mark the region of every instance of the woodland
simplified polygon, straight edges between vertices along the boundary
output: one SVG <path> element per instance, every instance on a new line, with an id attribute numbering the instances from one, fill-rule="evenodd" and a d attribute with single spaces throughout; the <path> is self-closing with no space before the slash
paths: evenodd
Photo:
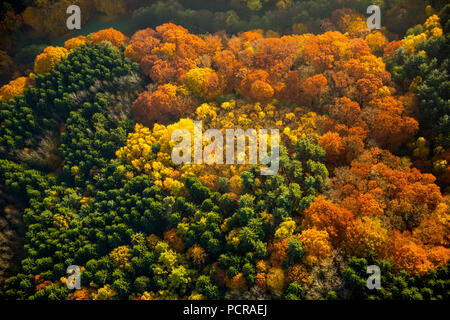
<path id="1" fill-rule="evenodd" d="M 235 299 L 338 300 L 353 299 L 386 300 L 446 300 L 450 298 L 450 5 L 447 1 L 357 0 L 213 0 L 152 1 L 148 0 L 39 0 L 4 2 L 0 16 L 0 300 L 172 300 Z M 176 129 L 194 130 L 194 121 L 202 121 L 204 129 L 279 129 L 280 135 L 279 173 L 263 176 L 259 164 L 174 164 L 170 156 L 175 143 L 170 137 Z M 82 8 L 84 25 L 96 21 L 128 21 L 124 29 L 108 27 L 80 35 L 65 29 L 66 7 L 74 2 Z M 382 9 L 382 29 L 368 30 L 366 8 L 373 2 Z M 381 269 L 381 289 L 367 288 L 367 266 L 376 265 Z M 68 289 L 67 266 L 81 267 L 81 289 Z"/>

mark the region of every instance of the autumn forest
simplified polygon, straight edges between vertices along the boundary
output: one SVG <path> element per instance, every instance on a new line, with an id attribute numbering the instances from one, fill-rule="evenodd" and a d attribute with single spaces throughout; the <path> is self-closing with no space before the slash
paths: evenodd
<path id="1" fill-rule="evenodd" d="M 450 5 L 447 1 L 399 0 L 194 0 L 162 1 L 140 0 L 31 0 L 4 2 L 0 14 L 0 300 L 215 300 L 228 299 L 345 300 L 349 299 L 390 300 L 449 300 L 450 294 Z M 173 134 L 178 128 L 194 132 L 194 121 L 202 121 L 203 129 L 279 129 L 279 172 L 263 176 L 260 164 L 175 164 L 172 160 Z M 66 7 L 76 3 L 82 11 L 82 29 L 70 31 L 66 26 Z M 373 3 L 381 9 L 381 29 L 368 29 L 366 8 Z M 381 288 L 368 288 L 368 266 L 380 268 Z M 68 266 L 80 266 L 80 288 L 69 289 Z"/>

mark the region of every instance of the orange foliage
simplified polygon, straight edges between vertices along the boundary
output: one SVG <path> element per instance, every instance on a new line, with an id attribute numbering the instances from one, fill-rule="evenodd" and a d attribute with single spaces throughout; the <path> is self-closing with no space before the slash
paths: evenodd
<path id="1" fill-rule="evenodd" d="M 305 210 L 305 214 L 303 222 L 305 227 L 310 228 L 316 227 L 319 230 L 326 230 L 332 243 L 335 244 L 339 244 L 344 239 L 346 231 L 354 217 L 352 212 L 319 196 L 309 208 Z"/>
<path id="2" fill-rule="evenodd" d="M 267 286 L 270 292 L 271 292 L 275 295 L 281 295 L 283 291 L 285 283 L 285 277 L 283 269 L 279 268 L 271 268 L 267 274 Z"/>
<path id="3" fill-rule="evenodd" d="M 336 99 L 334 106 L 330 107 L 330 116 L 333 118 L 349 127 L 358 125 L 362 122 L 359 116 L 361 111 L 360 106 L 355 102 L 346 97 Z"/>
<path id="4" fill-rule="evenodd" d="M 272 266 L 281 266 L 286 259 L 287 257 L 287 246 L 290 238 L 289 238 L 282 239 L 284 240 L 269 245 L 268 249 L 270 253 L 270 256 L 269 261 Z"/>
<path id="5" fill-rule="evenodd" d="M 292 266 L 287 269 L 287 276 L 290 282 L 296 282 L 300 284 L 304 284 L 308 283 L 310 279 L 309 278 L 307 271 L 304 267 L 298 264 Z"/>
<path id="6" fill-rule="evenodd" d="M 305 94 L 311 97 L 322 94 L 325 90 L 326 85 L 327 86 L 328 82 L 326 78 L 323 74 L 318 74 L 313 76 L 306 79 L 302 85 L 302 89 L 304 93 Z"/>
<path id="7" fill-rule="evenodd" d="M 168 242 L 168 243 L 175 251 L 179 252 L 183 252 L 185 247 L 183 240 L 176 232 L 176 229 L 172 229 L 167 231 L 164 233 L 164 240 Z"/>
<path id="8" fill-rule="evenodd" d="M 212 100 L 216 98 L 222 91 L 220 82 L 217 73 L 213 70 L 209 68 L 195 68 L 186 73 L 186 85 L 191 92 L 196 96 L 202 99 L 208 100 Z"/>
<path id="9" fill-rule="evenodd" d="M 319 146 L 320 146 L 326 151 L 326 155 L 327 161 L 330 165 L 334 166 L 342 162 L 345 150 L 345 146 L 342 139 L 338 133 L 329 131 L 322 136 L 318 142 Z"/>
<path id="10" fill-rule="evenodd" d="M 244 275 L 241 273 L 239 273 L 231 279 L 228 284 L 228 286 L 231 290 L 232 291 L 238 291 L 243 292 L 248 290 L 247 284 Z"/>
<path id="11" fill-rule="evenodd" d="M 218 73 L 225 85 L 225 91 L 229 92 L 239 85 L 241 78 L 242 73 L 239 73 L 239 71 L 241 64 L 236 57 L 232 51 L 228 50 L 223 50 L 215 53 L 213 57 L 214 64 L 216 65 Z"/>
<path id="12" fill-rule="evenodd" d="M 134 102 L 132 106 L 132 112 L 135 119 L 147 126 L 150 127 L 156 122 L 163 124 L 173 122 L 178 118 L 193 111 L 195 105 L 188 95 L 184 93 L 177 87 L 170 84 L 159 86 L 156 91 L 152 92 L 147 91 L 140 94 Z"/>
<path id="13" fill-rule="evenodd" d="M 424 245 L 447 246 L 447 248 L 450 244 L 450 210 L 447 204 L 443 203 L 440 203 L 435 211 L 430 215 L 425 217 L 418 227 L 414 231 L 414 236 L 421 241 Z"/>
<path id="14" fill-rule="evenodd" d="M 389 238 L 388 246 L 382 248 L 386 256 L 389 256 L 398 270 L 406 270 L 415 273 L 423 273 L 432 268 L 433 266 L 431 262 L 427 258 L 427 251 L 421 246 L 409 239 L 407 235 L 404 235 L 397 231 L 393 231 Z"/>
<path id="15" fill-rule="evenodd" d="M 392 97 L 387 97 L 382 99 L 378 98 L 371 101 L 368 106 L 373 112 L 368 120 L 371 131 L 373 136 L 382 147 L 386 147 L 392 150 L 396 150 L 406 141 L 412 138 L 416 133 L 418 129 L 418 122 L 414 119 L 403 115 L 404 109 L 403 104 L 398 100 Z"/>
<path id="16" fill-rule="evenodd" d="M 257 273 L 255 277 L 255 284 L 263 293 L 266 292 L 267 288 L 266 279 L 266 274 L 264 273 Z"/>
<path id="17" fill-rule="evenodd" d="M 264 102 L 270 101 L 274 93 L 274 89 L 267 83 L 263 81 L 259 80 L 258 80 L 253 83 L 251 87 L 251 91 L 250 95 L 254 100 Z"/>
<path id="18" fill-rule="evenodd" d="M 401 47 L 402 44 L 401 41 L 392 41 L 387 44 L 384 49 L 384 57 L 393 56 L 396 50 Z"/>
<path id="19" fill-rule="evenodd" d="M 39 274 L 37 276 L 36 274 L 34 278 L 35 290 L 38 291 L 45 289 L 48 285 L 49 286 L 53 284 L 51 281 L 43 279 Z"/>
<path id="20" fill-rule="evenodd" d="M 119 47 L 126 42 L 127 38 L 123 33 L 112 28 L 108 28 L 110 29 L 101 30 L 94 33 L 90 35 L 89 40 L 93 42 L 94 43 L 100 43 L 104 41 L 108 41 L 109 42 L 113 45 L 117 47 Z"/>
<path id="21" fill-rule="evenodd" d="M 352 38 L 339 32 L 329 32 L 319 35 L 294 35 L 277 38 L 264 38 L 261 32 L 246 32 L 230 38 L 223 36 L 195 36 L 182 27 L 169 23 L 153 29 L 142 30 L 133 35 L 124 55 L 140 64 L 142 71 L 160 86 L 168 83 L 181 87 L 186 86 L 198 99 L 213 100 L 220 94 L 237 92 L 258 102 L 268 103 L 274 99 L 309 106 L 316 102 L 318 111 L 329 111 L 329 116 L 337 122 L 325 128 L 322 134 L 332 131 L 337 132 L 340 138 L 330 133 L 323 138 L 323 146 L 327 145 L 330 161 L 351 161 L 363 150 L 366 137 L 374 139 L 380 146 L 394 150 L 417 132 L 417 122 L 407 116 L 402 103 L 392 96 L 388 86 L 391 80 L 382 60 L 371 53 L 371 46 L 384 46 L 383 35 L 378 32 L 368 35 L 366 41 L 362 38 Z M 355 17 L 354 11 L 337 11 L 334 18 L 346 28 L 350 28 L 348 17 Z M 180 106 L 179 102 L 164 102 L 165 116 L 161 119 L 167 123 L 174 106 Z M 138 97 L 136 105 L 147 106 L 155 93 L 149 92 Z M 320 105 L 334 99 L 334 106 Z M 145 117 L 154 118 L 144 123 L 151 124 L 156 118 L 149 114 Z M 142 121 L 141 112 L 137 112 L 138 121 Z M 389 123 L 400 123 L 390 127 Z"/>
<path id="22" fill-rule="evenodd" d="M 95 290 L 87 288 L 82 288 L 78 290 L 76 290 L 68 295 L 69 300 L 90 300 L 92 299 L 92 295 L 95 291 Z"/>
<path id="23" fill-rule="evenodd" d="M 141 63 L 142 59 L 146 56 L 151 54 L 153 48 L 159 44 L 161 40 L 155 37 L 156 33 L 153 29 L 148 28 L 139 31 L 134 34 L 131 39 L 129 44 L 126 48 L 124 53 L 125 57 L 126 57 L 136 62 Z"/>
<path id="24" fill-rule="evenodd" d="M 113 17 L 117 15 L 125 13 L 125 4 L 123 0 L 93 0 L 93 3 L 97 11 L 101 12 L 105 14 L 109 17 Z"/>

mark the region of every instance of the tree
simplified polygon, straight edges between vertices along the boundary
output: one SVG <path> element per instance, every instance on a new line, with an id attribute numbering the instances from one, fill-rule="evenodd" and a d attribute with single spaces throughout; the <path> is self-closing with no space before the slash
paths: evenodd
<path id="1" fill-rule="evenodd" d="M 100 43 L 104 41 L 108 41 L 109 42 L 113 45 L 117 47 L 119 47 L 127 41 L 127 37 L 119 31 L 116 30 L 112 28 L 108 28 L 110 29 L 106 29 L 98 31 L 90 35 L 89 40 L 93 42 L 94 43 Z"/>
<path id="2" fill-rule="evenodd" d="M 37 56 L 35 61 L 34 68 L 34 72 L 37 74 L 43 74 L 55 67 L 55 64 L 59 62 L 63 58 L 67 57 L 68 52 L 65 48 L 61 47 L 53 47 L 51 46 L 44 49 L 44 52 Z"/>
<path id="3" fill-rule="evenodd" d="M 6 239 L 1 260 L 10 263 L 12 214 L 22 218 L 27 240 L 19 272 L 7 279 L 0 296 L 15 299 L 199 299 L 283 297 L 287 299 L 322 298 L 345 298 L 348 292 L 354 298 L 446 298 L 447 265 L 450 259 L 447 199 L 435 181 L 445 181 L 449 157 L 446 145 L 445 91 L 446 83 L 445 40 L 435 16 L 424 25 L 411 29 L 403 42 L 385 46 L 386 57 L 379 58 L 385 44 L 380 33 L 367 31 L 363 20 L 355 11 L 342 10 L 323 20 L 323 30 L 343 29 L 346 33 L 331 31 L 318 35 L 310 34 L 278 36 L 292 29 L 292 21 L 314 31 L 314 21 L 328 4 L 324 1 L 297 3 L 285 11 L 286 1 L 263 2 L 261 17 L 254 14 L 250 24 L 237 12 L 216 12 L 186 10 L 178 3 L 157 3 L 135 13 L 136 20 L 160 21 L 169 17 L 200 33 L 211 28 L 232 30 L 234 34 L 195 35 L 183 27 L 170 23 L 136 32 L 128 42 L 124 35 L 111 29 L 66 41 L 62 57 L 43 74 L 31 75 L 26 87 L 11 99 L 2 101 L 0 113 L 0 153 L 5 160 L 0 160 L 0 209 L 6 216 L 0 219 L 0 238 Z M 186 128 L 192 137 L 195 117 L 206 128 L 272 128 L 280 130 L 279 171 L 274 176 L 261 175 L 261 165 L 209 165 L 175 164 L 171 159 L 174 130 Z M 66 267 L 74 264 L 82 267 L 82 289 L 79 293 L 65 292 Z M 367 265 L 379 264 L 386 289 L 367 292 Z M 437 122 L 424 127 L 413 102 L 416 94 L 425 119 Z M 236 32 L 260 25 L 269 28 L 277 20 L 278 28 L 271 31 Z M 121 2 L 98 3 L 112 7 L 103 9 L 113 15 Z M 134 11 L 139 3 L 128 1 L 125 8 Z M 420 139 L 410 140 L 420 128 L 415 116 L 421 123 Z M 375 146 L 398 152 L 403 159 Z M 410 150 L 415 160 L 412 167 L 407 155 Z M 366 10 L 360 0 L 356 7 Z"/>
<path id="4" fill-rule="evenodd" d="M 84 24 L 90 17 L 92 12 L 90 2 L 83 0 L 78 0 L 74 2 L 66 0 L 51 1 L 47 0 L 43 0 L 35 3 L 31 6 L 27 6 L 22 15 L 25 24 L 29 25 L 41 35 L 47 35 L 51 37 L 57 37 L 63 35 L 68 32 L 66 25 L 67 16 L 66 11 L 69 6 L 73 4 L 79 5 L 83 13 L 81 17 Z"/>
<path id="5" fill-rule="evenodd" d="M 334 119 L 344 124 L 349 127 L 354 127 L 361 123 L 360 115 L 361 111 L 360 106 L 355 102 L 346 97 L 337 98 L 334 105 L 330 107 L 330 116 Z"/>
<path id="6" fill-rule="evenodd" d="M 77 48 L 82 45 L 83 45 L 88 41 L 86 37 L 82 36 L 77 36 L 79 37 L 72 38 L 64 42 L 64 48 L 68 50 L 72 50 Z"/>
<path id="7" fill-rule="evenodd" d="M 322 94 L 327 90 L 327 86 L 328 82 L 326 77 L 322 74 L 318 74 L 308 78 L 302 83 L 302 87 L 301 88 L 309 102 L 309 104 L 311 104 L 313 100 L 317 99 L 316 97 L 321 95 Z"/>
<path id="8" fill-rule="evenodd" d="M 217 73 L 213 70 L 209 68 L 194 68 L 187 72 L 186 77 L 186 85 L 189 90 L 195 95 L 204 100 L 212 100 L 216 98 L 222 91 L 220 82 Z"/>
<path id="9" fill-rule="evenodd" d="M 301 300 L 303 297 L 304 299 L 304 291 L 300 284 L 297 282 L 291 282 L 287 288 L 286 290 L 285 297 L 286 300 Z"/>
<path id="10" fill-rule="evenodd" d="M 132 113 L 136 120 L 150 127 L 157 121 L 164 124 L 169 123 L 186 114 L 193 111 L 194 101 L 179 87 L 169 84 L 158 87 L 157 91 L 151 92 L 145 91 L 139 95 L 132 105 Z"/>
<path id="11" fill-rule="evenodd" d="M 270 268 L 267 274 L 267 286 L 271 293 L 275 295 L 276 296 L 280 296 L 283 292 L 283 291 L 285 284 L 285 277 L 283 269 L 279 268 Z"/>
<path id="12" fill-rule="evenodd" d="M 305 211 L 304 223 L 305 227 L 315 227 L 320 230 L 324 230 L 329 234 L 331 242 L 334 244 L 338 244 L 344 239 L 345 233 L 350 224 L 353 219 L 353 215 L 352 212 L 321 197 L 318 197 L 312 205 L 307 209 Z"/>
<path id="13" fill-rule="evenodd" d="M 187 288 L 191 281 L 191 279 L 189 276 L 188 272 L 184 266 L 178 266 L 172 270 L 168 277 L 168 280 L 169 288 L 175 289 L 179 291 L 182 296 L 185 292 L 186 292 Z"/>
<path id="14" fill-rule="evenodd" d="M 376 98 L 369 103 L 369 107 L 374 110 L 375 115 L 369 123 L 372 134 L 377 141 L 382 146 L 394 150 L 398 149 L 401 145 L 403 143 L 414 136 L 418 129 L 418 122 L 414 119 L 403 115 L 404 108 L 403 104 L 399 101 L 392 97 L 387 97 L 383 99 Z M 392 126 L 391 123 L 396 123 L 396 126 Z"/>
<path id="15" fill-rule="evenodd" d="M 288 243 L 287 248 L 287 257 L 286 264 L 291 266 L 298 262 L 302 259 L 305 254 L 304 247 L 303 243 L 298 239 L 296 238 L 291 238 Z"/>
<path id="16" fill-rule="evenodd" d="M 318 142 L 319 146 L 323 148 L 326 153 L 327 162 L 333 166 L 337 165 L 342 162 L 345 151 L 345 146 L 343 141 L 339 134 L 335 132 L 328 132 L 322 136 Z"/>
<path id="17" fill-rule="evenodd" d="M 382 53 L 384 49 L 388 42 L 386 38 L 382 33 L 377 31 L 378 32 L 373 32 L 368 34 L 365 39 L 365 40 L 371 49 L 372 53 L 379 55 Z"/>
<path id="18" fill-rule="evenodd" d="M 316 264 L 317 262 L 329 257 L 331 251 L 330 238 L 328 232 L 324 230 L 319 230 L 313 227 L 314 228 L 304 230 L 298 237 L 300 241 L 304 244 L 304 250 L 306 254 L 305 259 L 306 264 L 311 266 Z"/>
<path id="19" fill-rule="evenodd" d="M 25 77 L 19 77 L 5 85 L 0 88 L 0 99 L 9 100 L 13 98 L 15 96 L 22 94 L 24 90 L 27 85 L 28 79 Z"/>
<path id="20" fill-rule="evenodd" d="M 197 280 L 196 285 L 197 291 L 205 296 L 209 299 L 218 299 L 219 297 L 219 291 L 218 286 L 213 284 L 210 277 L 209 277 L 202 275 Z"/>
<path id="21" fill-rule="evenodd" d="M 207 254 L 206 254 L 204 249 L 198 245 L 197 244 L 193 246 L 188 250 L 188 257 L 190 257 L 195 265 L 202 265 L 206 262 Z"/>
<path id="22" fill-rule="evenodd" d="M 260 80 L 257 80 L 252 84 L 250 92 L 251 98 L 252 96 L 255 101 L 260 101 L 264 102 L 270 100 L 274 94 L 274 90 L 273 89 L 269 84 L 265 82 Z"/>

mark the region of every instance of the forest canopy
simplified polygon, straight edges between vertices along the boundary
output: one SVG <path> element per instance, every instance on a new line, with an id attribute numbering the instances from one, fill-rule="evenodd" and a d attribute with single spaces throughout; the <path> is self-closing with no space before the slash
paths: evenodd
<path id="1" fill-rule="evenodd" d="M 67 5 L 62 1 L 22 1 L 20 6 L 4 5 L 0 30 L 10 37 L 1 71 L 10 79 L 0 89 L 0 299 L 38 300 L 287 299 L 449 299 L 450 223 L 449 15 L 450 7 L 435 1 L 425 6 L 423 1 L 379 1 L 387 22 L 380 31 L 366 28 L 367 1 L 297 1 L 293 0 L 210 1 L 201 8 L 200 1 L 76 1 L 87 10 L 86 22 L 100 12 L 109 18 L 133 15 L 134 33 L 109 28 L 67 38 L 62 44 L 35 48 L 31 64 L 14 69 L 9 52 L 21 27 L 49 37 L 59 37 L 54 26 L 64 18 L 56 8 Z M 193 133 L 195 121 L 202 121 L 203 130 L 217 129 L 224 135 L 227 129 L 278 129 L 280 133 L 279 173 L 262 176 L 260 164 L 175 164 L 171 158 L 174 132 L 181 128 Z M 368 265 L 380 266 L 382 290 L 370 290 L 366 285 Z M 69 290 L 67 268 L 73 264 L 81 268 L 81 289 Z M 13 59 L 23 59 L 26 54 L 19 49 Z M 150 16 L 158 25 L 144 25 Z M 48 21 L 37 21 L 45 11 Z"/>

